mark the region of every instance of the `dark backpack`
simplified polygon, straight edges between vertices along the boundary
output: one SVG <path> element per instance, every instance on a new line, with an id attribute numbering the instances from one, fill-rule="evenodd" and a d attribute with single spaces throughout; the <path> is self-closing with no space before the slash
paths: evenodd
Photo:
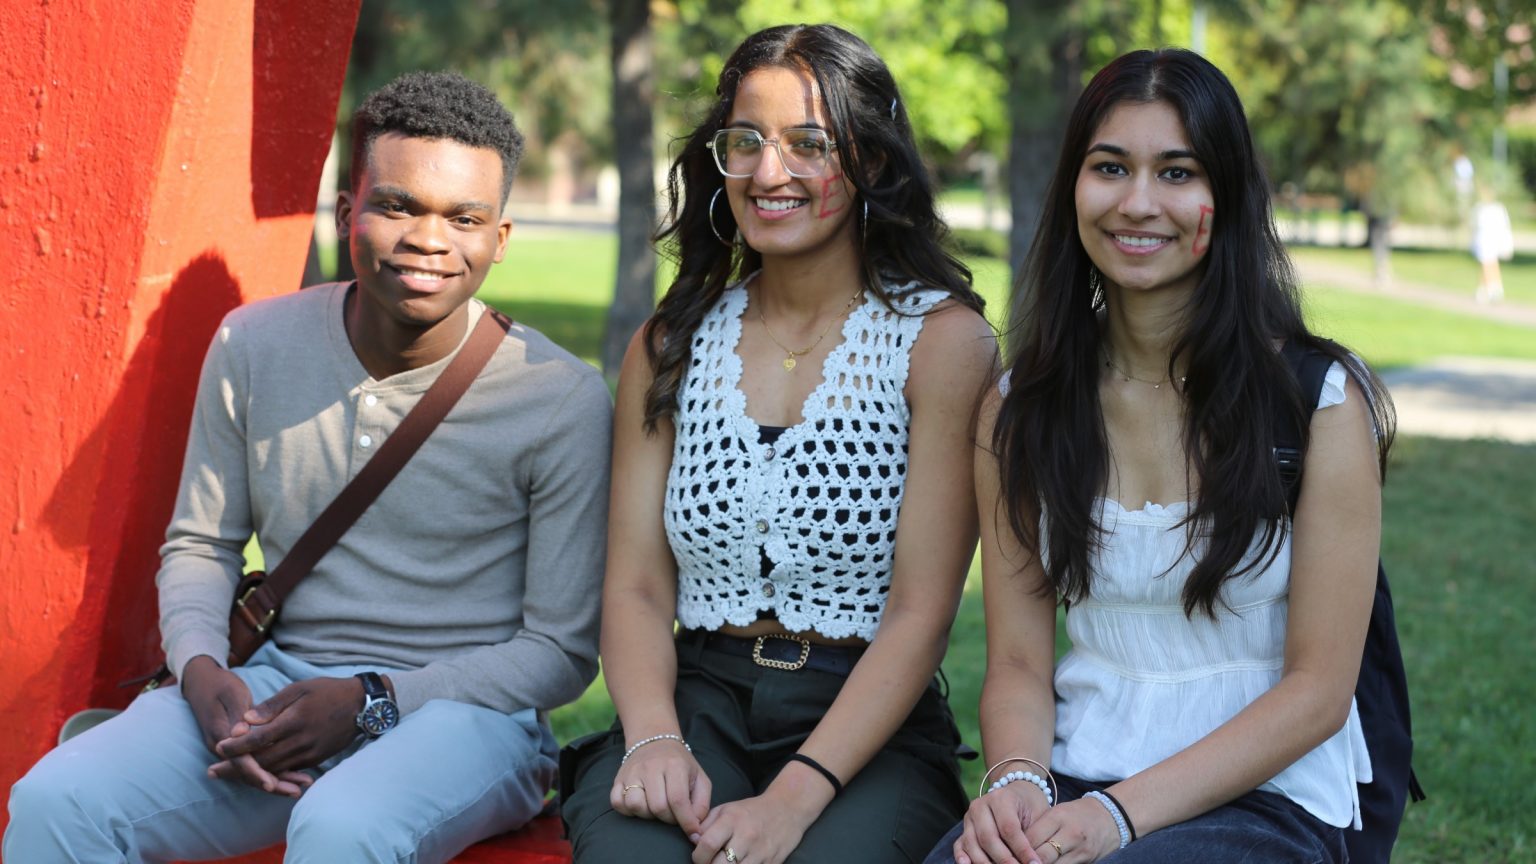
<path id="1" fill-rule="evenodd" d="M 1355 696 L 1373 771 L 1373 782 L 1358 784 L 1363 830 L 1345 830 L 1346 844 L 1351 864 L 1388 863 L 1409 797 L 1418 802 L 1426 797 L 1411 766 L 1412 740 L 1407 680 L 1396 629 L 1393 603 L 1385 573 L 1379 561 L 1374 601 Z M 1333 358 L 1317 350 L 1288 341 L 1282 353 L 1298 381 L 1308 424 L 1319 399 L 1324 380 Z M 1289 511 L 1293 514 L 1299 498 L 1304 457 L 1301 431 L 1290 427 L 1283 413 L 1277 415 L 1275 455 L 1287 494 Z"/>

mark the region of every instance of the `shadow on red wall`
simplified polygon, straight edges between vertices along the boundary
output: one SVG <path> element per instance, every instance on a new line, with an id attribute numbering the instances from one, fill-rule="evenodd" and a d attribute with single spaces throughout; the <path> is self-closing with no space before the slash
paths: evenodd
<path id="1" fill-rule="evenodd" d="M 41 676 L 48 681 L 88 676 L 87 698 L 92 707 L 123 707 L 137 691 L 117 686 L 120 682 L 144 674 L 161 661 L 154 575 L 178 488 L 197 379 L 204 353 L 225 313 L 241 303 L 241 288 L 219 255 L 205 252 L 180 270 L 150 319 L 124 373 L 118 393 L 64 470 L 44 511 L 44 524 L 61 546 L 87 547 L 86 594 L 54 660 Z M 68 516 L 70 502 L 92 500 L 89 526 L 73 524 Z"/>

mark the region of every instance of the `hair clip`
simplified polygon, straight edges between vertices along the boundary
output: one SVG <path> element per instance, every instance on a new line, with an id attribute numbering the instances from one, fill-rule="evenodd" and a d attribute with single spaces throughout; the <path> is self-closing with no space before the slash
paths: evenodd
<path id="1" fill-rule="evenodd" d="M 894 97 L 890 105 L 890 116 L 892 120 L 895 120 L 897 115 L 897 107 L 898 101 Z"/>

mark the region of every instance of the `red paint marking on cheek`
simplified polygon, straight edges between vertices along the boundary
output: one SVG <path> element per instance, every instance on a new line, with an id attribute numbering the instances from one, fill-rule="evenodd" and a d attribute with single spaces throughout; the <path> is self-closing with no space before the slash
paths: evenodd
<path id="1" fill-rule="evenodd" d="M 825 219 L 842 211 L 846 206 L 846 202 L 835 207 L 831 206 L 832 199 L 840 197 L 843 191 L 841 183 L 843 176 L 841 172 L 836 175 L 821 180 L 821 194 L 822 200 L 821 207 L 817 215 L 819 219 Z"/>
<path id="2" fill-rule="evenodd" d="M 1195 238 L 1191 248 L 1192 254 L 1199 257 L 1209 249 L 1210 227 L 1210 218 L 1214 213 L 1213 206 L 1199 205 L 1200 217 Z"/>

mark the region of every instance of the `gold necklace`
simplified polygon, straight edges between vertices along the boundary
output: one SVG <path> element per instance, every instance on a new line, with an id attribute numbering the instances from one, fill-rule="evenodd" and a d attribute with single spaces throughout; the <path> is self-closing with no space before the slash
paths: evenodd
<path id="1" fill-rule="evenodd" d="M 863 295 L 862 287 L 850 299 L 841 312 L 830 321 L 827 326 L 808 347 L 800 350 L 794 350 L 785 345 L 774 335 L 766 321 L 763 312 L 760 294 L 757 306 L 757 315 L 771 341 L 779 348 L 787 353 L 781 364 L 786 372 L 793 372 L 797 364 L 797 358 L 805 355 L 816 348 L 827 335 L 835 324 L 853 307 L 855 302 Z"/>
<path id="2" fill-rule="evenodd" d="M 1151 386 L 1155 389 L 1159 389 L 1163 383 L 1169 383 L 1171 379 L 1165 378 L 1154 381 L 1138 378 L 1129 374 L 1116 365 L 1107 350 L 1104 355 L 1106 368 L 1110 369 L 1122 378 L 1126 382 L 1134 381 Z M 1177 383 L 1181 386 L 1187 381 L 1187 376 L 1180 376 Z"/>

